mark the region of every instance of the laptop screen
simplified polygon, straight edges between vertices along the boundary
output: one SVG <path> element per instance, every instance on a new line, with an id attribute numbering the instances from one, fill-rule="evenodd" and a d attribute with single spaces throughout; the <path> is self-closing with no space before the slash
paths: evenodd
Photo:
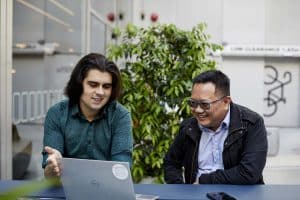
<path id="1" fill-rule="evenodd" d="M 69 158 L 62 158 L 62 171 L 61 180 L 65 193 L 67 199 L 74 200 L 80 200 L 84 199 L 93 200 L 93 199 L 104 200 L 110 199 L 111 200 L 117 200 L 121 199 L 126 200 L 136 200 L 129 166 L 128 162 L 105 161 L 99 160 L 77 159 Z"/>

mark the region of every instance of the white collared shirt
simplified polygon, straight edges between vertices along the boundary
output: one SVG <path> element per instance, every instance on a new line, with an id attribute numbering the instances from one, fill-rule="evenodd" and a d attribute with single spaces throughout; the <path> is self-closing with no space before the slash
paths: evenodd
<path id="1" fill-rule="evenodd" d="M 198 156 L 198 168 L 197 177 L 201 177 L 201 174 L 205 174 L 213 172 L 217 170 L 218 169 L 224 169 L 222 154 L 223 152 L 224 142 L 228 134 L 229 125 L 230 121 L 230 109 L 229 109 L 226 115 L 219 128 L 215 131 L 213 131 L 200 125 L 199 126 L 199 127 L 202 131 L 202 133 L 199 145 Z"/>

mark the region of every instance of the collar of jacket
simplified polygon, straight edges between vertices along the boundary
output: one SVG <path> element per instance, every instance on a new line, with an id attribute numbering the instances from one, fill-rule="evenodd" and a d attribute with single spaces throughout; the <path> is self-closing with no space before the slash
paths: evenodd
<path id="1" fill-rule="evenodd" d="M 198 125 L 197 119 L 193 117 L 191 119 L 190 117 L 188 121 L 187 119 L 187 127 L 186 125 L 187 129 L 186 132 L 187 136 L 188 136 L 197 144 L 199 142 L 201 134 L 202 133 Z"/>
<path id="2" fill-rule="evenodd" d="M 242 137 L 247 133 L 247 129 L 248 123 L 255 123 L 255 119 L 252 117 L 254 116 L 249 113 L 247 113 L 249 109 L 244 107 L 237 104 L 231 103 L 230 108 L 231 109 L 230 118 L 229 132 L 224 144 L 224 146 L 225 148 L 231 145 L 232 144 L 241 137 Z"/>
<path id="3" fill-rule="evenodd" d="M 230 119 L 229 130 L 229 134 L 230 134 L 236 131 L 241 129 L 245 129 L 244 125 L 242 121 L 243 116 L 241 111 L 239 107 L 236 104 L 232 103 L 230 105 Z"/>
<path id="4" fill-rule="evenodd" d="M 243 111 L 243 107 L 237 104 L 231 103 L 230 106 L 230 121 L 228 137 L 228 142 L 227 140 L 228 145 L 232 143 L 238 138 L 244 135 L 246 131 L 246 122 L 254 123 L 255 120 L 253 119 Z M 197 119 L 193 117 L 188 120 L 187 119 L 186 126 L 187 128 L 186 133 L 191 139 L 197 143 L 199 140 L 201 136 L 201 131 L 198 125 Z"/>

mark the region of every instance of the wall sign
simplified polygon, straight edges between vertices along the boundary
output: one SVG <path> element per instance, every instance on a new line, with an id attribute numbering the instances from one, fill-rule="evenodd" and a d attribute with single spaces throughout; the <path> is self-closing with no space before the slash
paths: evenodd
<path id="1" fill-rule="evenodd" d="M 220 52 L 222 56 L 250 56 L 269 57 L 300 57 L 300 46 L 286 46 L 266 45 L 225 45 L 223 50 L 224 51 Z"/>

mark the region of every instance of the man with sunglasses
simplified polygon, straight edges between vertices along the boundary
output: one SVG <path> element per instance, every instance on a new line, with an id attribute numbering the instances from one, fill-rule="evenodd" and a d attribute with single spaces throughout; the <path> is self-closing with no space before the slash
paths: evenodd
<path id="1" fill-rule="evenodd" d="M 217 70 L 212 70 L 199 74 L 193 81 L 193 85 L 190 99 L 187 101 L 194 116 L 183 121 L 180 127 L 179 133 L 175 139 L 164 159 L 164 173 L 166 183 L 183 183 L 190 184 L 194 183 L 205 184 L 264 184 L 263 179 L 262 172 L 266 162 L 267 148 L 267 139 L 265 125 L 261 116 L 247 108 L 239 105 L 232 102 L 230 95 L 230 80 L 225 74 Z"/>

